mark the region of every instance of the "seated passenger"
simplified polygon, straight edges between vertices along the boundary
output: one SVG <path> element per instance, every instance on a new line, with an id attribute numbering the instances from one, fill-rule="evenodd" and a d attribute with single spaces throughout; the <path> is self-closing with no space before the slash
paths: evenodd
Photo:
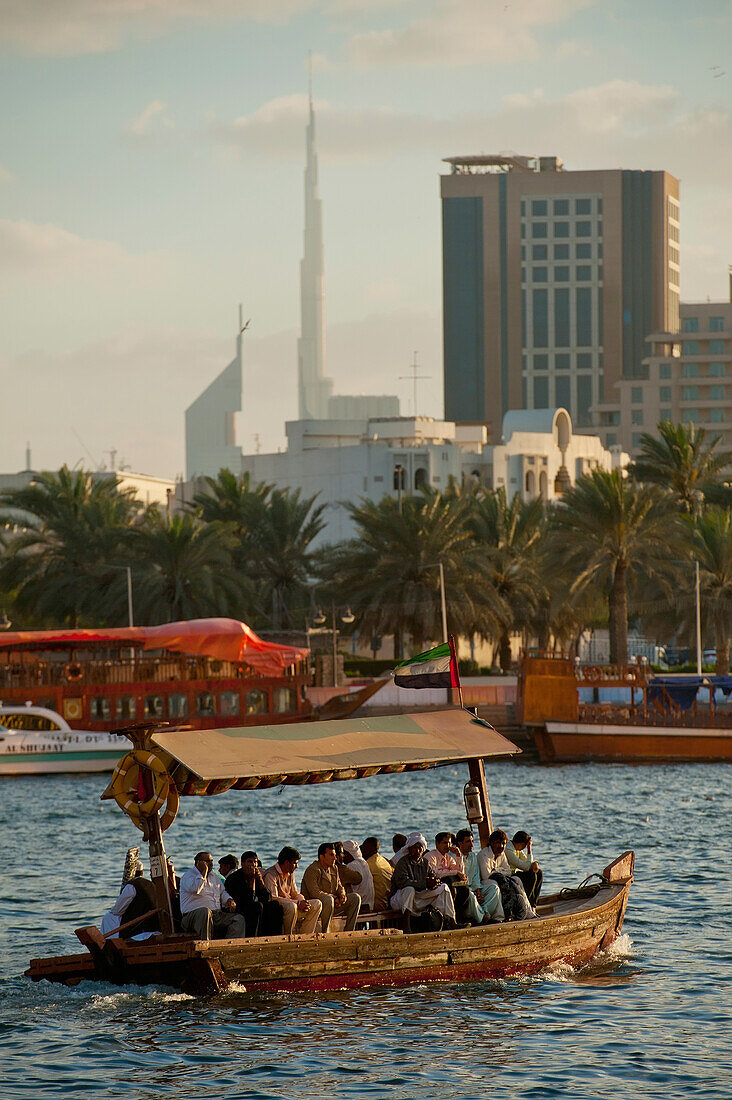
<path id="1" fill-rule="evenodd" d="M 239 863 L 238 859 L 233 854 L 229 854 L 219 859 L 219 875 L 224 880 L 232 873 L 237 870 Z"/>
<path id="2" fill-rule="evenodd" d="M 389 897 L 391 881 L 394 869 L 391 863 L 379 854 L 379 840 L 375 837 L 367 837 L 361 845 L 362 853 L 371 871 L 374 885 L 374 899 L 373 908 L 376 913 L 389 908 Z"/>
<path id="3" fill-rule="evenodd" d="M 147 919 L 125 930 L 121 934 L 124 939 L 144 935 L 146 939 L 151 934 L 161 932 L 157 908 L 157 902 L 153 883 L 144 877 L 143 864 L 139 860 L 132 870 L 132 876 L 124 885 L 114 905 L 101 921 L 101 932 L 106 935 L 115 931 L 122 925 L 151 912 Z"/>
<path id="4" fill-rule="evenodd" d="M 339 841 L 333 842 L 339 874 L 342 883 L 348 894 L 348 887 L 352 887 L 360 884 L 362 879 L 361 873 L 355 866 L 351 867 L 345 859 L 345 854 L 343 842 Z"/>
<path id="5" fill-rule="evenodd" d="M 249 851 L 242 853 L 240 869 L 233 872 L 227 877 L 225 884 L 226 890 L 235 901 L 238 913 L 245 917 L 247 938 L 259 935 L 282 935 L 283 911 L 281 905 L 272 898 L 264 883 L 261 871 L 261 865 L 255 852 Z"/>
<path id="6" fill-rule="evenodd" d="M 333 914 L 346 917 L 345 931 L 353 931 L 361 906 L 361 898 L 357 893 L 348 896 L 340 878 L 340 869 L 337 863 L 335 842 L 324 842 L 319 846 L 317 860 L 308 867 L 303 875 L 302 890 L 305 898 L 317 900 L 321 907 L 321 928 L 323 933 L 328 932 Z"/>
<path id="7" fill-rule="evenodd" d="M 478 855 L 478 861 L 481 873 L 481 881 L 486 882 L 491 879 L 497 882 L 500 890 L 505 919 L 510 920 L 519 920 L 528 919 L 536 915 L 528 900 L 521 880 L 514 875 L 505 854 L 507 835 L 501 830 L 496 830 L 490 835 L 488 844 Z"/>
<path id="8" fill-rule="evenodd" d="M 503 920 L 504 916 L 498 884 L 492 880 L 482 881 L 477 855 L 474 851 L 474 839 L 471 829 L 460 829 L 456 835 L 456 842 L 463 858 L 465 872 L 477 912 L 470 908 L 469 915 L 480 923 L 495 923 Z"/>
<path id="9" fill-rule="evenodd" d="M 395 833 L 392 838 L 392 843 L 393 855 L 389 860 L 394 868 L 401 857 L 407 853 L 407 836 L 400 833 Z"/>
<path id="10" fill-rule="evenodd" d="M 512 841 L 507 843 L 505 852 L 507 860 L 514 873 L 522 882 L 531 907 L 535 906 L 540 893 L 543 880 L 543 874 L 537 861 L 533 860 L 532 845 L 532 838 L 527 832 L 520 830 L 514 834 Z"/>
<path id="11" fill-rule="evenodd" d="M 264 873 L 264 883 L 273 898 L 283 909 L 283 931 L 284 935 L 313 933 L 316 929 L 322 906 L 320 900 L 307 900 L 296 887 L 294 874 L 299 862 L 300 854 L 294 847 L 286 846 L 279 853 L 278 862 Z"/>
<path id="12" fill-rule="evenodd" d="M 361 899 L 361 911 L 368 910 L 373 910 L 375 893 L 372 873 L 366 861 L 358 844 L 353 840 L 348 840 L 343 843 L 343 865 L 338 868 L 345 886 L 347 893 L 357 893 Z M 344 868 L 348 870 L 357 872 L 360 876 L 360 883 L 347 884 L 344 879 L 343 872 Z"/>
<path id="13" fill-rule="evenodd" d="M 454 835 L 449 832 L 439 832 L 435 838 L 435 848 L 427 853 L 427 858 L 439 881 L 444 882 L 448 885 L 452 893 L 457 916 L 461 922 L 472 921 L 468 913 L 471 908 L 470 890 L 465 873 L 461 853 L 454 843 Z M 483 916 L 477 912 L 477 905 L 473 904 L 472 919 L 479 924 Z"/>
<path id="14" fill-rule="evenodd" d="M 183 932 L 194 935 L 198 940 L 209 940 L 213 938 L 243 938 L 246 933 L 245 918 L 235 912 L 236 905 L 226 890 L 221 879 L 213 870 L 213 858 L 210 852 L 202 851 L 195 856 L 194 867 L 183 874 L 180 880 L 180 904 L 182 917 L 181 922 Z"/>
<path id="15" fill-rule="evenodd" d="M 407 839 L 407 853 L 399 859 L 392 876 L 390 905 L 392 909 L 413 915 L 417 915 L 431 906 L 438 910 L 442 915 L 445 927 L 455 928 L 455 910 L 452 895 L 446 883 L 440 883 L 432 867 L 425 856 L 427 842 L 420 833 L 412 833 Z"/>

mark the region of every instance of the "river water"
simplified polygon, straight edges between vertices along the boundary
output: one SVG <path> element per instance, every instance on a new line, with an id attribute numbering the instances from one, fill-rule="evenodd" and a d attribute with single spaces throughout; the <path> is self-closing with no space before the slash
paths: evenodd
<path id="1" fill-rule="evenodd" d="M 105 776 L 8 778 L 0 783 L 0 824 L 3 841 L 0 886 L 0 1097 L 228 1098 L 342 1097 L 347 1098 L 536 1098 L 729 1098 L 732 1094 L 730 1061 L 732 793 L 729 767 L 588 765 L 545 768 L 532 764 L 501 763 L 486 766 L 495 824 L 510 832 L 526 827 L 545 871 L 545 891 L 576 884 L 628 847 L 636 850 L 636 875 L 622 937 L 608 954 L 577 973 L 567 968 L 522 980 L 290 995 L 252 995 L 237 989 L 213 998 L 194 998 L 156 988 L 131 991 L 89 983 L 70 989 L 23 978 L 29 957 L 76 952 L 73 927 L 98 921 L 117 895 L 125 851 L 140 835 L 114 804 L 99 802 Z M 319 786 L 186 799 L 165 840 L 179 870 L 189 867 L 192 854 L 206 846 L 217 856 L 255 846 L 263 860 L 272 861 L 285 841 L 300 847 L 305 868 L 319 840 L 379 835 L 388 852 L 391 833 L 419 828 L 430 838 L 438 829 L 463 827 L 462 790 L 468 770 L 453 767 L 430 772 Z"/>

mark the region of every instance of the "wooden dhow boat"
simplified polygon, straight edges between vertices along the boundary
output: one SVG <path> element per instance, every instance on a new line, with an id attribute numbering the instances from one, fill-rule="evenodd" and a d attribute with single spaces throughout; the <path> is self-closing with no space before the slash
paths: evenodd
<path id="1" fill-rule="evenodd" d="M 479 719 L 459 710 L 295 725 L 195 731 L 164 731 L 152 725 L 126 730 L 135 747 L 122 762 L 101 798 L 115 798 L 142 831 L 150 846 L 150 863 L 162 935 L 140 942 L 120 937 L 126 926 L 105 937 L 95 926 L 75 930 L 85 953 L 32 960 L 26 976 L 74 986 L 85 979 L 137 985 L 158 984 L 200 994 L 224 991 L 234 982 L 248 990 L 308 990 L 495 978 L 535 973 L 561 961 L 577 967 L 611 944 L 620 933 L 633 875 L 634 854 L 626 851 L 607 865 L 598 882 L 544 897 L 537 908 L 538 919 L 428 933 L 408 933 L 399 913 L 361 913 L 356 931 L 204 941 L 173 933 L 163 834 L 174 819 L 179 797 L 212 795 L 227 791 L 350 780 L 467 763 L 473 789 L 473 814 L 483 846 L 493 829 L 483 759 L 504 757 L 520 750 Z"/>

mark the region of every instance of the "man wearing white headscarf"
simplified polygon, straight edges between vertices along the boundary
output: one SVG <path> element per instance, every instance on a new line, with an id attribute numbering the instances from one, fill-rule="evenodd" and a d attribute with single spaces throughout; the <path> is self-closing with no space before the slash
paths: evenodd
<path id="1" fill-rule="evenodd" d="M 419 833 L 414 832 L 407 839 L 407 852 L 396 864 L 391 884 L 392 892 L 390 903 L 392 909 L 415 915 L 432 906 L 442 914 L 446 927 L 455 927 L 455 911 L 451 892 L 447 884 L 439 882 L 432 867 L 425 857 L 427 846 L 425 838 Z"/>
<path id="2" fill-rule="evenodd" d="M 367 908 L 373 911 L 375 894 L 373 876 L 370 868 L 363 856 L 359 845 L 353 840 L 343 841 L 344 857 L 344 862 L 361 874 L 361 882 L 347 887 L 347 893 L 357 893 L 361 898 L 361 911 Z"/>

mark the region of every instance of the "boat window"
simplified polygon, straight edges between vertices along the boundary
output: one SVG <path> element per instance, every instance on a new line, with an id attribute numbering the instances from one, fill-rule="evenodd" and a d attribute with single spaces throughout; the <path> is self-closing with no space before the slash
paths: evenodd
<path id="1" fill-rule="evenodd" d="M 274 709 L 275 713 L 282 713 L 297 710 L 297 699 L 295 690 L 290 688 L 282 687 L 274 689 Z"/>
<path id="2" fill-rule="evenodd" d="M 269 709 L 267 693 L 259 689 L 253 689 L 246 694 L 246 715 L 267 713 Z"/>
<path id="3" fill-rule="evenodd" d="M 238 692 L 229 691 L 221 693 L 220 700 L 219 713 L 223 715 L 239 715 L 240 698 Z"/>
<path id="4" fill-rule="evenodd" d="M 162 695 L 151 695 L 145 697 L 144 708 L 144 718 L 160 718 L 164 717 L 164 700 Z"/>
<path id="5" fill-rule="evenodd" d="M 30 713 L 4 714 L 2 721 L 4 726 L 10 730 L 41 731 L 46 731 L 57 730 L 61 727 L 50 719 L 44 716 Z"/>
<path id="6" fill-rule="evenodd" d="M 188 700 L 187 695 L 176 693 L 168 696 L 168 718 L 184 718 L 188 716 Z"/>
<path id="7" fill-rule="evenodd" d="M 198 695 L 196 700 L 197 708 L 197 715 L 206 717 L 215 715 L 215 699 L 213 693 L 203 692 Z"/>
<path id="8" fill-rule="evenodd" d="M 135 697 L 125 696 L 117 696 L 115 703 L 115 715 L 116 719 L 134 719 L 136 716 L 136 701 Z"/>
<path id="9" fill-rule="evenodd" d="M 90 704 L 90 717 L 94 720 L 107 720 L 111 718 L 111 703 L 109 698 L 100 696 L 96 696 L 91 699 Z"/>

